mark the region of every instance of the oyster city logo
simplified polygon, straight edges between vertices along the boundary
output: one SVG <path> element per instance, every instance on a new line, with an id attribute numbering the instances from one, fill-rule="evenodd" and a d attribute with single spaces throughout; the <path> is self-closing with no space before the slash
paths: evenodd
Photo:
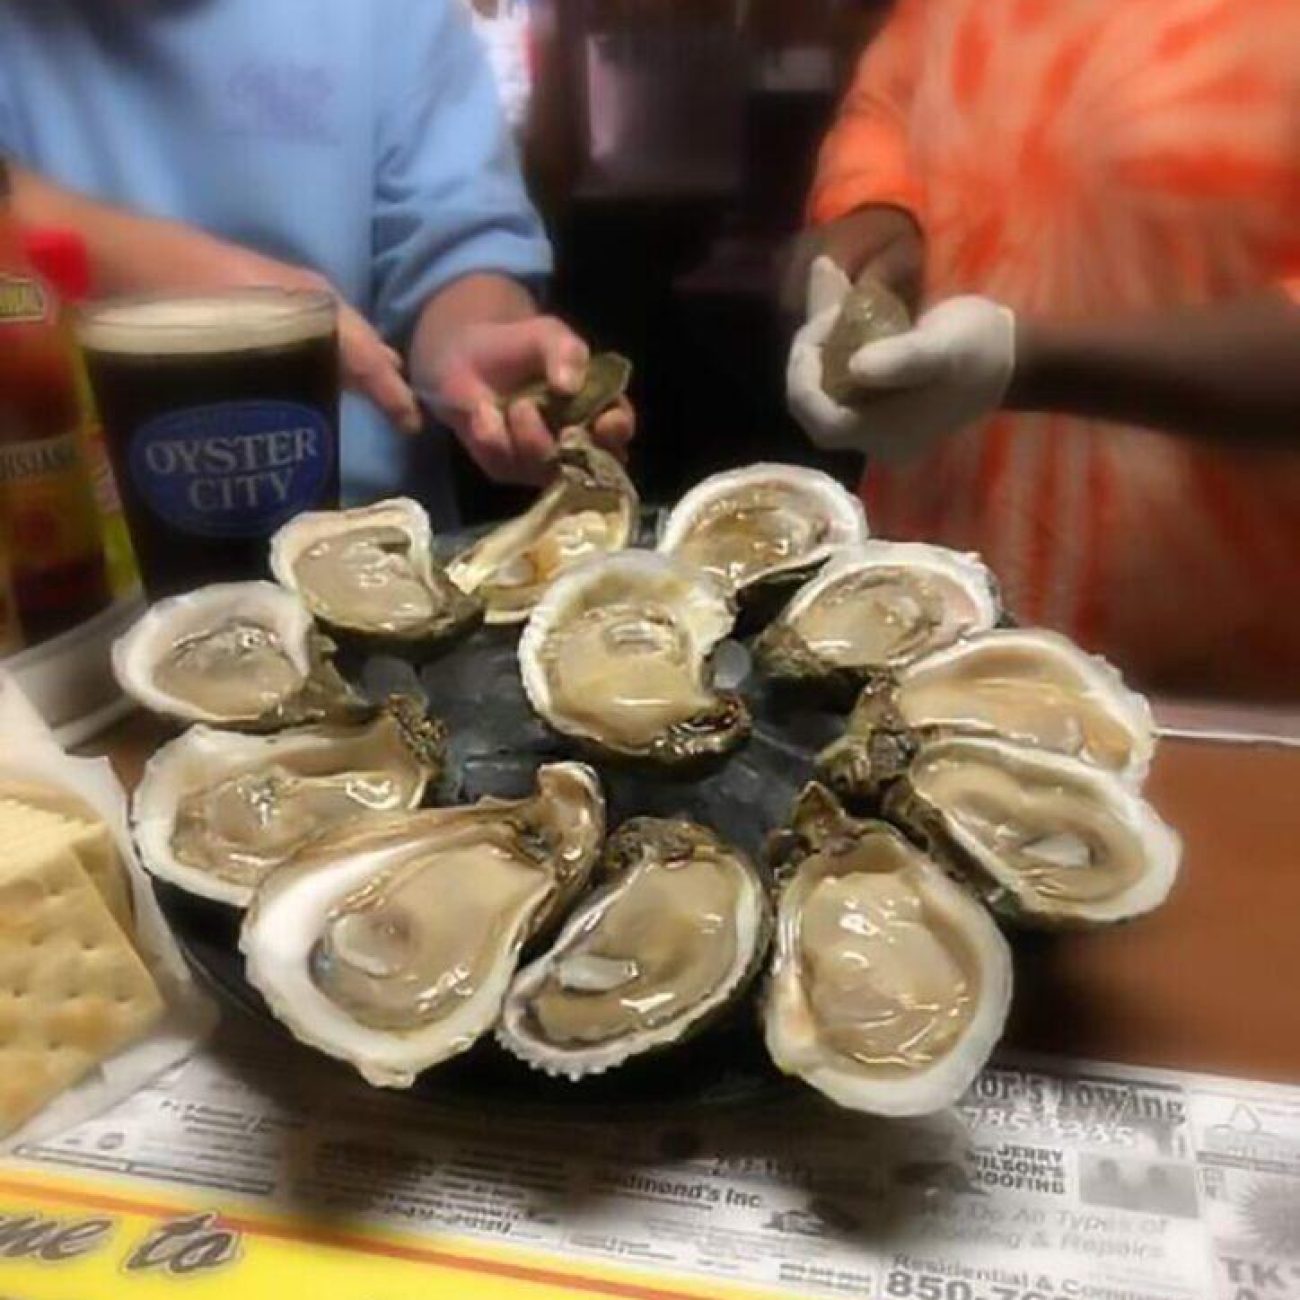
<path id="1" fill-rule="evenodd" d="M 47 317 L 47 298 L 40 284 L 30 279 L 4 275 L 0 275 L 0 322 L 9 323 L 38 322 Z"/>
<path id="2" fill-rule="evenodd" d="M 153 511 L 174 526 L 189 532 L 216 537 L 263 537 L 299 511 L 316 503 L 332 469 L 334 449 L 328 425 L 319 411 L 297 403 L 263 400 L 222 403 L 170 413 L 142 425 L 132 437 L 129 459 L 132 482 Z"/>

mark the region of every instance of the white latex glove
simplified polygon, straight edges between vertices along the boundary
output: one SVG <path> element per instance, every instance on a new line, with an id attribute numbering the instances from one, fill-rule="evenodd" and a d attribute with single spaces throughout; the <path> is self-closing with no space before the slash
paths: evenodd
<path id="1" fill-rule="evenodd" d="M 916 457 L 939 440 L 999 408 L 1014 369 L 1015 313 L 988 299 L 973 296 L 948 299 L 924 314 L 911 331 L 863 347 L 854 356 L 849 367 L 863 389 L 863 403 L 856 409 L 840 407 L 821 388 L 821 346 L 838 313 L 838 301 L 816 312 L 795 337 L 786 373 L 789 410 L 817 445 L 832 450 L 857 450 L 879 461 L 898 461 Z M 810 306 L 814 301 L 815 267 L 810 282 Z"/>
<path id="2" fill-rule="evenodd" d="M 852 287 L 849 277 L 836 261 L 823 254 L 815 258 L 810 268 L 806 296 L 806 316 L 809 321 L 832 309 L 838 309 Z"/>

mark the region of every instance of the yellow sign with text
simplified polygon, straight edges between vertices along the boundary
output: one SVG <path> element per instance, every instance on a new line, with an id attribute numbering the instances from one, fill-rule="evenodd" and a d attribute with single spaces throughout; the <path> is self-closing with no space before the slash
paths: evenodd
<path id="1" fill-rule="evenodd" d="M 143 1190 L 138 1197 L 118 1183 L 102 1188 L 85 1176 L 71 1180 L 6 1168 L 0 1171 L 0 1300 L 218 1300 L 278 1300 L 315 1295 L 328 1300 L 528 1300 L 611 1297 L 636 1300 L 775 1300 L 773 1294 L 707 1280 L 681 1280 L 593 1267 L 560 1258 L 488 1247 L 464 1239 L 395 1233 L 311 1214 L 271 1214 Z"/>

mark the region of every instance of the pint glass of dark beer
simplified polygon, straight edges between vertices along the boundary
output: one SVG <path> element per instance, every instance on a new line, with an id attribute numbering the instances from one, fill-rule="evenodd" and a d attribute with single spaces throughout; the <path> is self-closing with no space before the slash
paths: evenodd
<path id="1" fill-rule="evenodd" d="M 153 598 L 213 581 L 265 576 L 268 536 L 300 510 L 338 505 L 338 433 L 339 371 L 335 300 L 327 293 L 251 289 L 204 297 L 118 299 L 90 305 L 80 314 L 79 333 L 146 591 Z"/>

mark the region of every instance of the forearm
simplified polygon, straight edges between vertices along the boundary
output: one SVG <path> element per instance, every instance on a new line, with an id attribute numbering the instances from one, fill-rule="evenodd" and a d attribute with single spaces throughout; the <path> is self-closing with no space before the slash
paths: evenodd
<path id="1" fill-rule="evenodd" d="M 1259 444 L 1300 440 L 1300 308 L 1278 293 L 1207 308 L 1101 322 L 1063 324 L 1018 320 L 1016 368 L 1005 403 L 1010 409 L 1053 411 L 1145 426 L 1177 434 Z"/>
<path id="2" fill-rule="evenodd" d="M 85 239 L 99 290 L 107 294 L 164 291 L 202 276 L 218 250 L 228 247 L 203 231 L 176 221 L 140 215 L 90 198 L 49 181 L 28 169 L 13 167 L 13 204 L 18 220 L 29 226 L 56 226 L 74 229 Z"/>
<path id="3" fill-rule="evenodd" d="M 288 291 L 334 291 L 326 278 L 314 269 L 284 263 L 179 222 L 138 215 L 86 197 L 49 182 L 31 172 L 19 169 L 15 174 L 14 201 L 19 220 L 26 224 L 71 227 L 86 240 L 99 294 L 172 294 L 222 292 L 271 285 Z M 414 397 L 400 375 L 397 358 L 358 311 L 340 300 L 338 322 L 343 379 L 349 388 L 366 394 L 399 428 L 418 429 L 421 420 Z"/>
<path id="4" fill-rule="evenodd" d="M 481 324 L 508 322 L 526 319 L 537 314 L 537 304 L 525 287 L 509 277 L 493 273 L 475 273 L 453 281 L 429 299 L 422 309 L 410 344 L 409 371 L 417 387 L 431 387 L 442 350 L 447 342 L 460 336 L 467 328 Z"/>

